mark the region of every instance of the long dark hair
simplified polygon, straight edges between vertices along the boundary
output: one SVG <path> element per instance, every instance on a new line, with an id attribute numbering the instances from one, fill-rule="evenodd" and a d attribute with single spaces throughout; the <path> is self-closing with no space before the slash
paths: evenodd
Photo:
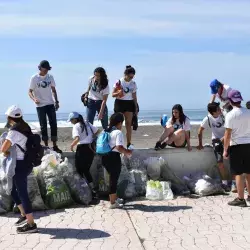
<path id="1" fill-rule="evenodd" d="M 106 131 L 108 132 L 112 132 L 111 131 L 113 127 L 118 125 L 119 123 L 123 123 L 124 121 L 124 115 L 121 113 L 114 113 L 110 118 L 110 122 L 108 127 Z"/>
<path id="2" fill-rule="evenodd" d="M 130 65 L 127 65 L 125 71 L 124 70 L 124 75 L 128 75 L 133 74 L 135 75 L 136 73 L 135 69 Z"/>
<path id="3" fill-rule="evenodd" d="M 101 67 L 97 67 L 94 71 L 94 75 L 95 73 L 99 73 L 100 75 L 100 81 L 98 82 L 98 86 L 101 90 L 105 89 L 108 85 L 108 80 L 107 75 L 105 69 Z"/>
<path id="4" fill-rule="evenodd" d="M 88 133 L 86 123 L 84 120 L 83 116 L 79 114 L 79 116 L 80 117 L 76 118 L 76 122 L 81 124 L 82 133 L 83 133 L 85 129 L 86 132 L 86 134 L 88 137 Z"/>
<path id="5" fill-rule="evenodd" d="M 178 110 L 179 112 L 179 120 L 180 124 L 186 123 L 185 122 L 187 117 L 186 116 L 183 111 L 183 109 L 181 105 L 179 104 L 177 104 L 173 106 L 172 111 L 172 119 L 171 123 L 174 124 L 176 121 L 176 119 L 173 114 L 173 110 Z"/>
<path id="6" fill-rule="evenodd" d="M 22 131 L 22 132 L 25 136 L 29 136 L 31 133 L 32 132 L 30 127 L 23 119 L 23 117 L 17 118 L 8 117 L 8 125 L 10 120 L 14 121 L 16 123 L 9 129 L 14 129 L 12 130 L 18 129 L 18 131 Z"/>

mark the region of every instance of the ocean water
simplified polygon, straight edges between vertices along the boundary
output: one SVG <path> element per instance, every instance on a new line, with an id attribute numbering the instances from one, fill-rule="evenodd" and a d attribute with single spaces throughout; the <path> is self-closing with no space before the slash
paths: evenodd
<path id="1" fill-rule="evenodd" d="M 162 115 L 165 114 L 169 117 L 171 116 L 171 110 L 167 111 L 141 110 L 139 113 L 139 125 L 142 126 L 149 126 L 158 125 L 160 124 L 160 120 Z M 185 114 L 190 118 L 191 122 L 191 124 L 195 125 L 196 124 L 200 124 L 203 118 L 207 115 L 207 111 L 205 110 L 193 110 L 189 109 L 191 110 L 185 110 Z M 68 117 L 68 113 L 57 113 L 58 127 L 71 127 L 71 124 L 67 122 Z M 39 124 L 37 114 L 24 114 L 24 118 L 29 124 L 35 128 L 39 128 Z M 0 128 L 4 127 L 6 123 L 6 116 L 4 115 L 0 115 Z M 98 126 L 102 123 L 96 120 L 94 124 Z M 85 117 L 85 112 L 81 114 Z"/>

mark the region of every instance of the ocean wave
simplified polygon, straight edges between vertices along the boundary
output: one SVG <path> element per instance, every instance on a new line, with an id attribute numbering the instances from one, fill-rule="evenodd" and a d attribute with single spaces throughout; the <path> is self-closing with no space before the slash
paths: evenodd
<path id="1" fill-rule="evenodd" d="M 138 122 L 139 126 L 158 126 L 160 125 L 159 121 L 153 121 L 139 120 Z M 66 121 L 59 120 L 57 123 L 58 128 L 69 128 L 73 126 L 71 123 L 69 123 Z M 40 127 L 39 122 L 28 122 L 28 123 L 32 129 L 39 131 L 40 131 Z M 191 121 L 191 125 L 200 125 L 201 123 L 201 121 Z M 94 121 L 94 126 L 101 127 L 101 122 L 99 121 Z M 0 128 L 4 128 L 6 124 L 7 123 L 0 123 Z"/>

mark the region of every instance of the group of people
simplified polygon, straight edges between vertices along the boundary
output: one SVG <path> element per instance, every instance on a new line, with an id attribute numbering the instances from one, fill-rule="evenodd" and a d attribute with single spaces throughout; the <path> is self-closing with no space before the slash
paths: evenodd
<path id="1" fill-rule="evenodd" d="M 102 156 L 102 163 L 110 176 L 110 208 L 123 208 L 124 201 L 117 197 L 117 185 L 121 169 L 121 162 L 120 153 L 130 157 L 132 153 L 131 147 L 132 121 L 138 115 L 137 86 L 134 80 L 136 70 L 132 67 L 127 65 L 123 77 L 117 81 L 113 87 L 112 95 L 115 99 L 114 112 L 108 123 L 108 111 L 106 103 L 110 92 L 107 74 L 103 68 L 99 67 L 94 70 L 94 74 L 89 80 L 87 91 L 82 95 L 82 100 L 87 110 L 87 117 L 86 121 L 78 112 L 70 112 L 68 121 L 73 124 L 71 150 L 76 150 L 75 159 L 76 169 L 81 176 L 86 178 L 94 196 L 96 192 L 90 170 L 95 154 L 95 140 L 102 131 L 93 125 L 94 119 L 97 113 L 104 131 L 109 133 L 110 137 L 109 142 L 110 152 Z M 246 174 L 246 183 L 249 192 L 250 188 L 250 135 L 250 110 L 241 107 L 242 98 L 240 92 L 233 89 L 215 79 L 210 85 L 213 96 L 208 106 L 208 115 L 204 119 L 198 132 L 199 141 L 198 150 L 203 149 L 202 135 L 203 129 L 212 128 L 212 142 L 224 186 L 228 185 L 228 177 L 223 162 L 223 158 L 230 158 L 231 171 L 235 176 L 238 198 L 228 204 L 235 206 L 247 206 L 244 197 L 244 181 L 243 174 Z M 33 218 L 31 204 L 28 196 L 27 185 L 27 177 L 33 169 L 25 163 L 25 153 L 28 134 L 32 133 L 30 127 L 23 119 L 22 109 L 14 105 L 9 108 L 6 112 L 9 128 L 8 134 L 1 148 L 1 152 L 7 156 L 11 146 L 16 145 L 17 157 L 15 175 L 13 179 L 12 197 L 21 212 L 21 216 L 16 223 L 18 233 L 30 233 L 38 231 Z M 45 146 L 49 146 L 49 139 L 47 129 L 47 116 L 51 129 L 51 140 L 53 144 L 53 150 L 59 153 L 63 152 L 57 147 L 57 127 L 56 112 L 59 108 L 59 102 L 56 90 L 56 85 L 53 77 L 49 72 L 51 67 L 48 61 L 43 61 L 38 65 L 39 72 L 30 79 L 29 96 L 36 105 L 38 117 L 40 122 L 42 138 Z M 187 147 L 188 151 L 192 150 L 190 139 L 190 119 L 185 115 L 181 104 L 176 104 L 172 109 L 172 117 L 168 120 L 162 120 L 163 132 L 156 144 L 155 149 L 160 150 L 167 146 L 176 147 Z M 122 129 L 125 120 L 127 144 L 125 148 Z M 220 104 L 215 102 L 217 96 L 224 104 L 222 108 L 225 116 L 221 113 Z"/>
<path id="2" fill-rule="evenodd" d="M 230 190 L 233 192 L 238 193 L 238 197 L 234 200 L 228 203 L 230 206 L 239 206 L 243 207 L 247 206 L 246 200 L 244 198 L 244 191 L 246 186 L 248 193 L 247 201 L 250 201 L 250 116 L 250 102 L 246 102 L 246 107 L 242 107 L 241 102 L 242 104 L 243 99 L 240 92 L 231 88 L 231 87 L 215 79 L 210 84 L 212 96 L 210 103 L 207 106 L 208 115 L 203 120 L 198 131 L 198 135 L 199 143 L 197 147 L 198 150 L 203 150 L 203 145 L 202 138 L 204 129 L 212 129 L 212 144 L 217 162 L 222 181 L 222 185 L 226 192 Z M 159 150 L 165 148 L 166 146 L 177 147 L 186 147 L 191 152 L 190 139 L 190 120 L 184 113 L 181 105 L 177 104 L 172 109 L 172 116 L 167 122 L 163 116 L 161 124 L 165 128 L 160 138 L 155 145 L 155 150 Z M 231 176 L 228 172 L 224 164 L 224 159 L 229 159 Z M 219 102 L 215 102 L 216 98 L 218 98 L 222 104 L 221 108 Z"/>

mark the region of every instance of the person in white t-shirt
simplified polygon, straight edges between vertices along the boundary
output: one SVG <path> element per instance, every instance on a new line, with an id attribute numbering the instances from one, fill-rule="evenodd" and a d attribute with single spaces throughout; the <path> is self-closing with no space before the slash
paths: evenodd
<path id="1" fill-rule="evenodd" d="M 48 74 L 49 70 L 51 70 L 51 67 L 48 61 L 44 60 L 40 62 L 38 68 L 40 73 L 35 74 L 31 79 L 29 89 L 29 95 L 30 97 L 36 105 L 39 120 L 41 129 L 42 139 L 44 142 L 45 146 L 48 146 L 49 136 L 48 138 L 47 121 L 47 116 L 48 118 L 51 130 L 51 140 L 53 143 L 53 150 L 59 153 L 63 152 L 58 148 L 57 143 L 58 138 L 57 137 L 57 123 L 56 112 L 59 108 L 59 103 L 57 95 L 56 86 L 53 75 Z"/>
<path id="2" fill-rule="evenodd" d="M 116 98 L 114 106 L 114 112 L 119 112 L 124 114 L 127 134 L 126 133 L 127 141 L 127 148 L 129 148 L 131 144 L 132 132 L 132 127 L 133 114 L 138 115 L 137 93 L 137 85 L 135 81 L 133 80 L 136 72 L 134 68 L 129 65 L 125 69 L 124 73 L 124 77 L 123 77 L 115 83 L 113 90 L 112 96 Z"/>
<path id="3" fill-rule="evenodd" d="M 207 109 L 209 113 L 203 120 L 198 131 L 198 134 L 199 144 L 197 147 L 198 151 L 199 150 L 203 149 L 203 145 L 202 141 L 203 131 L 206 129 L 211 129 L 212 131 L 212 144 L 220 173 L 222 178 L 223 188 L 227 191 L 229 191 L 228 180 L 229 177 L 226 169 L 223 162 L 223 155 L 224 147 L 223 145 L 225 129 L 224 125 L 225 123 L 225 119 L 221 111 L 220 107 L 220 103 L 214 102 L 208 104 Z"/>
<path id="4" fill-rule="evenodd" d="M 177 104 L 173 106 L 172 111 L 172 117 L 168 120 L 165 128 L 163 133 L 160 138 L 157 142 L 155 148 L 155 150 L 159 150 L 164 148 L 168 145 L 169 146 L 178 148 L 182 148 L 187 146 L 188 151 L 189 151 L 193 150 L 190 144 L 190 131 L 191 127 L 190 123 L 190 119 L 184 114 L 182 106 L 179 104 Z"/>
<path id="5" fill-rule="evenodd" d="M 24 152 L 20 148 L 20 146 L 23 150 L 27 150 L 26 146 L 27 140 L 27 136 L 32 133 L 31 129 L 27 123 L 23 119 L 22 109 L 14 105 L 9 107 L 5 114 L 7 115 L 8 124 L 10 125 L 10 128 L 5 139 L 1 147 L 1 152 L 7 157 L 9 157 L 9 151 L 10 147 L 15 147 L 17 156 L 16 161 L 15 174 L 13 178 L 13 184 L 11 194 L 13 200 L 21 212 L 21 216 L 15 224 L 17 227 L 17 233 L 23 234 L 24 233 L 32 233 L 37 232 L 37 226 L 34 221 L 34 218 L 32 212 L 32 206 L 29 198 L 27 184 L 27 179 L 28 175 L 32 172 L 32 167 L 27 165 L 25 160 L 25 156 Z M 17 130 L 22 131 L 22 133 L 17 131 Z"/>
<path id="6" fill-rule="evenodd" d="M 92 124 L 93 124 L 96 113 L 98 113 L 98 120 L 101 120 L 102 126 L 105 130 L 108 126 L 108 111 L 106 103 L 107 103 L 108 96 L 110 92 L 109 87 L 108 80 L 106 72 L 103 67 L 99 67 L 94 70 L 94 76 L 93 76 L 89 79 L 89 83 L 87 92 L 85 96 L 86 99 L 87 97 L 87 120 Z"/>
<path id="7" fill-rule="evenodd" d="M 93 143 L 95 138 L 99 132 L 98 128 L 87 122 L 83 119 L 82 115 L 76 112 L 73 112 L 69 114 L 68 122 L 70 122 L 73 124 L 72 135 L 73 141 L 71 145 L 71 150 L 74 151 L 74 147 L 77 146 L 75 157 L 75 164 L 77 171 L 81 177 L 85 177 L 87 180 L 93 192 L 95 192 L 92 177 L 89 171 L 93 161 L 95 153 L 95 148 L 93 147 Z"/>
<path id="8" fill-rule="evenodd" d="M 225 159 L 229 157 L 231 171 L 235 176 L 238 195 L 236 199 L 228 203 L 228 205 L 235 206 L 245 207 L 247 206 L 246 202 L 244 198 L 244 173 L 245 175 L 248 192 L 248 196 L 247 201 L 250 201 L 250 142 L 250 110 L 242 107 L 241 103 L 243 99 L 240 92 L 236 90 L 232 90 L 228 93 L 228 97 L 233 108 L 233 110 L 228 113 L 225 118 L 225 127 L 226 129 L 224 137 L 224 151 L 223 155 Z"/>
<path id="9" fill-rule="evenodd" d="M 123 205 L 123 200 L 118 198 L 116 193 L 117 191 L 117 185 L 121 170 L 121 165 L 122 167 L 120 154 L 123 154 L 130 158 L 132 151 L 124 148 L 124 139 L 122 131 L 121 132 L 124 120 L 124 117 L 122 113 L 116 113 L 111 116 L 110 121 L 109 127 L 106 131 L 110 133 L 110 139 L 109 144 L 112 151 L 106 155 L 102 156 L 102 163 L 105 168 L 109 174 L 110 176 L 110 196 L 109 194 L 111 206 L 109 207 L 112 209 L 117 208 L 121 208 Z"/>
<path id="10" fill-rule="evenodd" d="M 216 79 L 214 79 L 210 84 L 211 91 L 212 95 L 210 103 L 214 102 L 217 99 L 215 98 L 219 98 L 220 102 L 223 104 L 222 109 L 224 115 L 232 110 L 232 105 L 231 107 L 230 102 L 228 98 L 228 93 L 232 88 L 229 86 L 225 84 L 223 84 Z"/>

